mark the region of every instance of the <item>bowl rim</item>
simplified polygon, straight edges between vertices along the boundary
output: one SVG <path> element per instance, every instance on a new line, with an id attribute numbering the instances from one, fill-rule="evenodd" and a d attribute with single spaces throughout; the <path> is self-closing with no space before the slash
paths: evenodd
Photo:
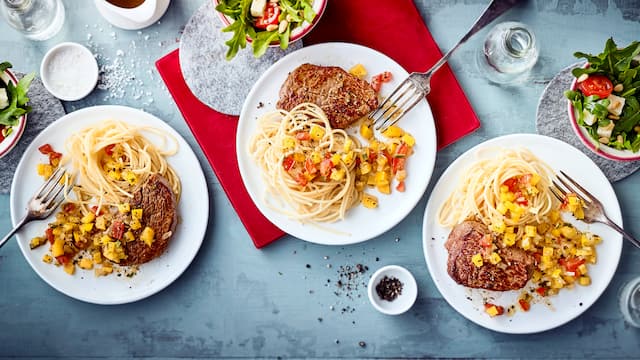
<path id="1" fill-rule="evenodd" d="M 41 79 L 46 89 L 57 98 L 64 101 L 76 101 L 84 98 L 90 94 L 96 87 L 99 77 L 99 67 L 96 59 L 92 52 L 88 48 L 81 44 L 76 42 L 63 42 L 56 45 L 47 51 L 42 60 L 40 66 L 40 73 Z M 91 59 L 91 73 L 87 74 L 83 77 L 87 80 L 87 84 L 91 83 L 90 88 L 88 85 L 87 90 L 75 96 L 68 96 L 57 93 L 49 82 L 49 72 L 46 65 L 51 61 L 52 56 L 62 48 L 77 48 L 89 59 Z"/>
<path id="2" fill-rule="evenodd" d="M 3 139 L 0 143 L 0 158 L 5 156 L 7 154 L 16 146 L 20 139 L 23 134 L 26 127 L 27 115 L 29 114 L 24 114 L 18 118 L 18 124 L 13 127 L 13 132 L 7 138 Z M 18 80 L 14 73 L 7 68 L 4 72 L 8 76 L 10 81 L 17 86 Z M 6 141 L 9 140 L 9 142 Z"/>
<path id="3" fill-rule="evenodd" d="M 575 134 L 577 135 L 580 140 L 589 150 L 602 157 L 610 160 L 619 161 L 633 161 L 640 160 L 640 152 L 634 153 L 628 150 L 619 150 L 600 143 L 596 144 L 596 140 L 591 138 L 583 127 L 578 124 L 577 121 L 574 108 L 571 100 L 567 99 L 567 108 L 570 122 Z M 572 84 L 571 82 L 570 90 L 575 91 L 577 87 L 577 78 L 573 77 Z M 587 62 L 581 67 L 586 68 L 591 65 Z"/>
<path id="4" fill-rule="evenodd" d="M 417 298 L 418 292 L 417 283 L 412 273 L 404 267 L 399 265 L 387 265 L 376 270 L 369 280 L 367 287 L 367 291 L 370 302 L 375 309 L 384 314 L 391 315 L 399 315 L 408 311 L 414 304 Z M 408 288 L 412 290 L 409 294 L 404 292 L 401 296 L 405 296 L 409 299 L 401 306 L 399 302 L 392 308 L 385 309 L 384 307 L 380 306 L 377 295 L 374 290 L 377 283 L 381 278 L 383 276 L 393 272 L 402 273 L 405 281 L 405 288 Z M 408 285 L 406 281 L 410 282 Z"/>
<path id="5" fill-rule="evenodd" d="M 325 10 L 328 2 L 328 0 L 314 0 L 314 5 L 318 4 L 317 9 L 315 5 L 313 10 L 316 10 L 316 16 L 311 24 L 305 21 L 304 21 L 301 26 L 293 30 L 290 37 L 289 42 L 290 43 L 294 42 L 302 38 L 312 30 L 316 26 Z M 214 11 L 222 21 L 225 27 L 231 25 L 235 20 L 222 13 L 218 11 Z M 270 43 L 269 47 L 274 47 L 279 46 L 280 42 L 277 40 Z M 252 40 L 247 34 L 246 38 L 248 43 L 252 43 Z M 214 7 L 219 4 L 219 0 L 213 0 Z"/>

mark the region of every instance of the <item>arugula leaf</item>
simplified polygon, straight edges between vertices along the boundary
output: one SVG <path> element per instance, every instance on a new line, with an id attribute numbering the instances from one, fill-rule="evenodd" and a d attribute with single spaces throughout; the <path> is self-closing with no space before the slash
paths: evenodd
<path id="1" fill-rule="evenodd" d="M 268 48 L 270 43 L 277 39 L 279 34 L 277 30 L 269 31 L 257 32 L 255 37 L 252 42 L 253 52 L 254 56 L 257 58 L 261 56 L 265 53 Z"/>
<path id="2" fill-rule="evenodd" d="M 6 70 L 10 68 L 12 68 L 12 64 L 8 62 L 3 62 L 1 63 L 0 64 L 0 72 L 4 72 Z"/>
<path id="3" fill-rule="evenodd" d="M 35 73 L 26 74 L 18 83 L 16 87 L 11 81 L 6 84 L 6 90 L 9 101 L 9 106 L 1 110 L 0 111 L 0 124 L 7 126 L 13 126 L 18 124 L 19 117 L 31 111 L 31 107 L 26 105 L 29 100 L 27 96 L 28 89 L 35 76 Z M 0 68 L 6 69 L 12 66 L 10 63 L 5 62 L 0 64 Z"/>
<path id="4" fill-rule="evenodd" d="M 35 77 L 35 73 L 31 73 L 26 75 L 21 79 L 20 79 L 16 88 L 17 106 L 22 108 L 29 100 L 27 94 L 29 87 L 32 81 Z"/>

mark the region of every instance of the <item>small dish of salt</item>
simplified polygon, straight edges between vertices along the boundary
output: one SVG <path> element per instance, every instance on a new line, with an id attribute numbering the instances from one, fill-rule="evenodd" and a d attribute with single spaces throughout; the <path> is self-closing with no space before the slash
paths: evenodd
<path id="1" fill-rule="evenodd" d="M 85 47 L 77 43 L 69 42 L 64 42 L 50 49 L 45 55 L 41 63 L 40 72 L 42 79 L 44 85 L 49 92 L 60 100 L 69 101 L 74 101 L 82 99 L 90 93 L 95 87 L 97 83 L 99 74 L 97 61 L 91 51 Z"/>
<path id="2" fill-rule="evenodd" d="M 368 296 L 371 303 L 375 309 L 385 314 L 392 315 L 399 315 L 409 310 L 414 304 L 417 297 L 417 284 L 415 279 L 411 273 L 405 268 L 397 265 L 389 265 L 381 268 L 373 274 L 368 284 Z"/>

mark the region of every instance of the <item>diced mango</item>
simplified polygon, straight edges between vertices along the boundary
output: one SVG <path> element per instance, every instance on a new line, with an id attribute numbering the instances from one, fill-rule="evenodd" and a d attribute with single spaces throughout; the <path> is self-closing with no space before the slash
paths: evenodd
<path id="1" fill-rule="evenodd" d="M 479 267 L 483 266 L 483 260 L 482 255 L 478 253 L 478 254 L 473 255 L 471 261 L 472 259 L 472 263 L 477 267 Z"/>
<path id="2" fill-rule="evenodd" d="M 137 230 L 141 228 L 141 223 L 138 219 L 134 219 L 130 222 L 129 227 L 133 230 Z"/>
<path id="3" fill-rule="evenodd" d="M 131 210 L 131 215 L 133 219 L 138 219 L 138 220 L 142 218 L 143 214 L 143 209 L 139 208 L 137 209 L 135 209 Z"/>
<path id="4" fill-rule="evenodd" d="M 362 175 L 365 175 L 371 172 L 372 168 L 370 163 L 366 162 L 362 162 L 360 165 L 360 171 Z"/>
<path id="5" fill-rule="evenodd" d="M 350 69 L 349 68 L 349 73 L 361 79 L 365 77 L 367 75 L 367 71 L 365 67 L 361 64 L 357 64 Z"/>
<path id="6" fill-rule="evenodd" d="M 361 202 L 362 203 L 364 207 L 372 209 L 372 208 L 376 208 L 378 205 L 378 200 L 375 196 L 368 194 L 364 193 Z"/>
<path id="7" fill-rule="evenodd" d="M 71 261 L 64 264 L 63 268 L 66 273 L 70 275 L 73 275 L 75 272 L 75 265 Z"/>
<path id="8" fill-rule="evenodd" d="M 63 255 L 64 255 L 64 239 L 62 238 L 56 238 L 53 243 L 51 247 L 51 250 L 53 257 L 57 257 Z"/>
<path id="9" fill-rule="evenodd" d="M 86 214 L 81 218 L 81 223 L 85 224 L 90 223 L 94 221 L 96 217 L 94 213 L 92 212 L 90 212 Z"/>
<path id="10" fill-rule="evenodd" d="M 30 241 L 30 249 L 34 249 L 46 243 L 46 239 L 43 237 L 33 237 Z"/>
<path id="11" fill-rule="evenodd" d="M 364 139 L 369 140 L 373 137 L 373 131 L 371 128 L 371 126 L 365 123 L 362 123 L 360 127 L 360 134 Z"/>
<path id="12" fill-rule="evenodd" d="M 412 135 L 408 133 L 404 133 L 404 135 L 402 135 L 401 140 L 405 143 L 410 147 L 413 147 L 415 144 L 415 139 Z"/>
<path id="13" fill-rule="evenodd" d="M 590 277 L 585 275 L 586 276 L 581 276 L 578 281 L 579 284 L 583 286 L 587 286 L 591 284 L 591 280 Z"/>
<path id="14" fill-rule="evenodd" d="M 494 265 L 498 264 L 501 260 L 502 260 L 498 253 L 494 252 L 492 252 L 489 259 L 490 263 Z"/>
<path id="15" fill-rule="evenodd" d="M 53 257 L 51 255 L 47 254 L 45 254 L 42 259 L 42 261 L 46 263 L 51 264 L 53 260 Z"/>
<path id="16" fill-rule="evenodd" d="M 343 169 L 335 169 L 331 172 L 330 179 L 336 181 L 341 181 L 344 179 L 345 175 L 345 170 Z"/>
<path id="17" fill-rule="evenodd" d="M 325 129 L 317 125 L 313 125 L 310 130 L 310 136 L 312 140 L 318 141 L 322 140 L 322 139 L 325 135 Z"/>
<path id="18" fill-rule="evenodd" d="M 537 230 L 536 226 L 530 225 L 526 225 L 525 228 L 525 236 L 531 237 L 535 237 L 537 234 Z"/>
<path id="19" fill-rule="evenodd" d="M 389 127 L 382 133 L 385 137 L 391 138 L 396 137 L 401 137 L 404 133 L 404 132 L 400 127 L 393 125 Z"/>
<path id="20" fill-rule="evenodd" d="M 130 212 L 130 204 L 128 203 L 124 203 L 122 204 L 118 204 L 118 211 L 121 213 L 126 213 Z"/>
<path id="21" fill-rule="evenodd" d="M 91 259 L 87 258 L 82 258 L 79 262 L 78 264 L 80 268 L 87 270 L 89 270 L 93 268 L 93 262 Z"/>
<path id="22" fill-rule="evenodd" d="M 506 246 L 513 246 L 516 242 L 516 234 L 512 232 L 505 232 L 503 239 L 503 244 Z"/>
<path id="23" fill-rule="evenodd" d="M 107 222 L 104 216 L 98 216 L 95 221 L 95 227 L 98 229 L 102 230 L 106 230 Z"/>
<path id="24" fill-rule="evenodd" d="M 126 242 L 129 242 L 135 240 L 135 237 L 131 231 L 128 231 L 124 233 L 124 238 Z"/>
<path id="25" fill-rule="evenodd" d="M 145 227 L 140 236 L 140 238 L 146 245 L 151 246 L 154 240 L 154 236 L 155 236 L 154 230 L 150 227 Z"/>

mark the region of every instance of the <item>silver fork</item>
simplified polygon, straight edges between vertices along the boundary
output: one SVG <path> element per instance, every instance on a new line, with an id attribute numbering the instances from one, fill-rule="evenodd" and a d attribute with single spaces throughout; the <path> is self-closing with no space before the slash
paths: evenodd
<path id="1" fill-rule="evenodd" d="M 25 224 L 33 220 L 39 220 L 47 218 L 63 201 L 63 197 L 59 197 L 65 187 L 60 182 L 66 172 L 63 167 L 58 167 L 54 173 L 50 177 L 36 192 L 34 196 L 29 201 L 27 205 L 27 212 L 23 218 L 18 223 L 0 242 L 0 248 Z"/>
<path id="2" fill-rule="evenodd" d="M 433 74 L 445 64 L 455 50 L 464 43 L 476 33 L 512 7 L 521 0 L 492 0 L 491 2 L 469 31 L 459 41 L 456 45 L 452 48 L 434 65 L 426 72 L 422 73 L 418 72 L 414 72 L 397 87 L 369 116 L 373 121 L 376 130 L 384 131 L 390 126 L 394 125 L 422 99 L 431 92 L 430 80 Z"/>
<path id="3" fill-rule="evenodd" d="M 567 194 L 570 193 L 576 194 L 584 203 L 584 217 L 583 221 L 587 223 L 592 223 L 596 222 L 605 224 L 617 231 L 637 247 L 640 248 L 640 242 L 632 236 L 624 231 L 623 229 L 608 218 L 600 201 L 574 180 L 561 170 L 560 172 L 562 176 L 555 175 L 558 182 L 552 180 L 553 186 L 550 188 L 553 194 L 562 202 L 564 202 Z"/>

